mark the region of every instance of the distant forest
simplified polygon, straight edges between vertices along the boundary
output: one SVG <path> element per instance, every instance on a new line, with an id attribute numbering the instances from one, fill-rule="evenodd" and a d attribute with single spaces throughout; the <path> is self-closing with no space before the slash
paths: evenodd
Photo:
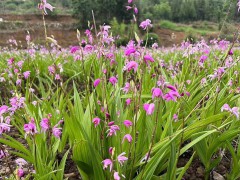
<path id="1" fill-rule="evenodd" d="M 170 20 L 176 22 L 185 22 L 196 21 L 200 20 L 205 21 L 221 22 L 229 11 L 228 18 L 229 21 L 238 21 L 237 8 L 237 0 L 133 0 L 133 4 L 135 4 L 138 8 L 139 12 L 137 16 L 141 20 L 148 18 L 154 21 L 163 20 Z M 62 14 L 71 14 L 79 18 L 83 24 L 92 19 L 91 11 L 93 10 L 95 15 L 96 20 L 101 23 L 107 23 L 111 21 L 115 17 L 120 21 L 124 21 L 128 22 L 132 17 L 131 11 L 126 11 L 126 6 L 128 5 L 127 0 L 48 0 L 53 6 L 57 7 L 51 15 Z M 28 14 L 35 13 L 40 13 L 37 9 L 37 5 L 40 0 L 0 0 L 0 13 Z"/>

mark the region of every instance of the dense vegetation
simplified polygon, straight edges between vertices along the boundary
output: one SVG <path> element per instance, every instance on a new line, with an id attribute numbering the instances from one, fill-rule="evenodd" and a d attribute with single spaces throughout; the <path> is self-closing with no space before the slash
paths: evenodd
<path id="1" fill-rule="evenodd" d="M 45 46 L 38 46 L 31 41 L 31 35 L 27 34 L 26 39 L 27 49 L 19 50 L 16 41 L 12 40 L 10 48 L 0 48 L 0 179 L 30 179 L 59 180 L 73 177 L 84 180 L 95 179 L 103 180 L 108 179 L 118 180 L 123 179 L 147 180 L 151 179 L 176 180 L 187 179 L 188 170 L 195 161 L 200 163 L 193 165 L 194 171 L 202 166 L 201 178 L 207 180 L 212 178 L 212 174 L 219 179 L 224 178 L 234 180 L 240 178 L 240 107 L 240 78 L 239 74 L 240 64 L 238 39 L 236 35 L 233 42 L 218 39 L 207 42 L 203 40 L 193 43 L 184 40 L 181 45 L 168 48 L 159 48 L 155 41 L 150 47 L 148 43 L 157 37 L 148 31 L 152 28 L 151 20 L 147 19 L 136 25 L 147 35 L 142 39 L 134 31 L 134 39 L 129 41 L 126 46 L 116 47 L 116 39 L 111 32 L 111 27 L 103 24 L 99 29 L 91 23 L 83 35 L 77 30 L 76 38 L 79 44 L 66 49 L 60 47 L 54 37 L 49 37 L 43 17 Z M 48 10 L 53 11 L 52 5 L 42 0 L 39 8 L 45 18 Z M 224 166 L 224 172 L 219 169 L 220 165 Z"/>
<path id="2" fill-rule="evenodd" d="M 136 4 L 136 5 L 139 10 L 139 15 L 140 20 L 148 18 L 154 20 L 171 20 L 177 22 L 183 22 L 203 20 L 218 22 L 222 21 L 228 11 L 229 11 L 228 19 L 232 21 L 233 20 L 237 21 L 237 14 L 236 1 L 232 0 L 227 1 L 225 0 L 136 0 L 132 2 Z M 97 21 L 101 23 L 107 23 L 111 21 L 114 16 L 120 21 L 129 21 L 131 18 L 131 14 L 126 11 L 127 2 L 120 0 L 95 0 L 91 1 L 83 0 L 48 0 L 53 6 L 57 7 L 54 14 L 70 13 L 80 18 L 82 24 L 86 24 L 87 21 L 92 19 L 92 10 L 94 11 Z M 35 13 L 39 12 L 36 9 L 38 2 L 37 0 L 5 0 L 0 2 L 0 13 Z"/>

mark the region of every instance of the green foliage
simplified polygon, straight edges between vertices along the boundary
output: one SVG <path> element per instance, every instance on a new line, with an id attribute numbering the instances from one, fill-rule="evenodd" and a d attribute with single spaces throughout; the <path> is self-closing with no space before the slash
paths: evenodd
<path id="1" fill-rule="evenodd" d="M 153 8 L 153 11 L 154 19 L 171 19 L 172 14 L 171 9 L 171 5 L 170 7 L 169 2 L 161 2 L 160 4 L 156 4 Z"/>
<path id="2" fill-rule="evenodd" d="M 158 35 L 154 33 L 149 33 L 144 36 L 143 45 L 148 45 L 146 46 L 150 47 L 155 43 L 157 43 L 159 46 L 160 43 Z"/>

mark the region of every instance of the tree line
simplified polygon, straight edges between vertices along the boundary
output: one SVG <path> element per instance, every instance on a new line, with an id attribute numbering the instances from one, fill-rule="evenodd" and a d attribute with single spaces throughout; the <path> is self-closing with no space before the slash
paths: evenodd
<path id="1" fill-rule="evenodd" d="M 137 5 L 139 12 L 138 19 L 143 20 L 148 18 L 154 21 L 163 20 L 170 20 L 176 22 L 182 22 L 199 21 L 197 20 L 206 21 L 221 22 L 221 20 L 225 18 L 227 13 L 229 20 L 237 21 L 237 8 L 235 0 L 136 0 L 132 2 Z M 107 23 L 111 21 L 115 17 L 120 21 L 128 22 L 132 18 L 132 14 L 126 10 L 126 6 L 128 5 L 127 0 L 72 0 L 73 15 L 80 19 L 81 24 L 86 24 L 88 20 L 92 20 L 92 11 L 94 12 L 96 21 L 100 23 Z"/>

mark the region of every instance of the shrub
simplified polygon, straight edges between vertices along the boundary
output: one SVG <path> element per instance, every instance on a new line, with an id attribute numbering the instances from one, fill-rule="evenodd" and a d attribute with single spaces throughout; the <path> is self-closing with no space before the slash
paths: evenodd
<path id="1" fill-rule="evenodd" d="M 158 44 L 160 43 L 159 38 L 159 36 L 157 34 L 153 33 L 149 33 L 145 35 L 144 38 L 143 42 L 143 46 L 145 46 L 147 42 L 147 46 L 150 47 L 155 43 L 159 43 Z"/>

